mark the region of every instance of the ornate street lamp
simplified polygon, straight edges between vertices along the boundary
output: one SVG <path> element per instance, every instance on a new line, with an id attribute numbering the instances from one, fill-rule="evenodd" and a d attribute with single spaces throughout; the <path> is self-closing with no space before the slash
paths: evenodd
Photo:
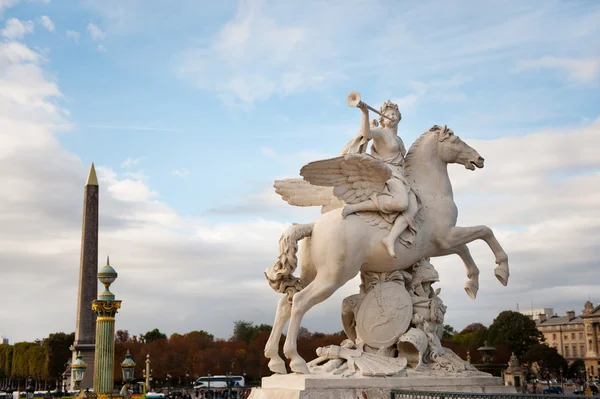
<path id="1" fill-rule="evenodd" d="M 76 361 L 72 364 L 71 368 L 72 372 L 72 377 L 75 383 L 75 388 L 80 391 L 77 397 L 86 397 L 84 390 L 80 388 L 80 383 L 83 381 L 86 368 L 87 368 L 87 364 L 83 361 L 81 352 L 78 352 L 76 359 Z"/>
<path id="2" fill-rule="evenodd" d="M 124 386 L 122 390 L 122 395 L 126 395 L 128 386 L 134 378 L 136 363 L 132 359 L 129 350 L 127 350 L 126 359 L 121 363 L 122 375 L 125 382 Z"/>

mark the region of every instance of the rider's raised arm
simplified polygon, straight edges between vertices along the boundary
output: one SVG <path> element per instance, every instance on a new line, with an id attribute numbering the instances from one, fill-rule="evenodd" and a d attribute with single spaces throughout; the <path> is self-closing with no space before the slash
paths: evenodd
<path id="1" fill-rule="evenodd" d="M 369 118 L 369 111 L 366 105 L 362 104 L 358 106 L 362 111 L 362 118 L 360 127 L 360 131 L 364 137 L 368 140 L 380 138 L 382 134 L 381 128 L 376 127 L 372 127 Z"/>

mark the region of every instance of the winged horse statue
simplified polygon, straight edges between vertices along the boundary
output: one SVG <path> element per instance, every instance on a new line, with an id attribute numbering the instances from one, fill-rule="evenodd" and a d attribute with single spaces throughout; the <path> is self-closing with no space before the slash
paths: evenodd
<path id="1" fill-rule="evenodd" d="M 478 239 L 485 241 L 493 252 L 497 265 L 493 271 L 501 284 L 506 285 L 509 277 L 508 258 L 489 227 L 483 225 L 466 227 L 456 226 L 458 212 L 447 170 L 447 164 L 463 164 L 467 169 L 484 168 L 484 159 L 446 126 L 435 125 L 419 137 L 410 148 L 402 164 L 404 177 L 420 203 L 413 220 L 416 233 L 412 245 L 403 245 L 400 239 L 393 243 L 393 257 L 383 244 L 389 229 L 378 211 L 360 208 L 358 212 L 343 215 L 345 206 L 360 204 L 375 196 L 385 193 L 386 185 L 395 173 L 394 166 L 380 157 L 364 153 L 349 153 L 330 159 L 308 163 L 301 170 L 302 179 L 288 179 L 275 182 L 276 192 L 293 206 L 322 206 L 322 215 L 310 224 L 293 224 L 282 235 L 279 242 L 280 253 L 277 262 L 265 271 L 268 282 L 275 291 L 286 294 L 279 302 L 272 331 L 265 348 L 265 356 L 270 359 L 268 366 L 273 373 L 287 374 L 285 363 L 278 353 L 279 340 L 288 320 L 289 326 L 283 350 L 293 373 L 310 374 L 307 364 L 297 351 L 297 340 L 302 316 L 315 305 L 325 300 L 361 271 L 381 273 L 407 269 L 423 258 L 457 254 L 462 259 L 467 271 L 466 293 L 472 298 L 477 297 L 479 271 L 466 244 Z M 373 145 L 382 148 L 377 135 L 372 135 Z M 365 112 L 365 108 L 378 112 L 361 102 L 358 106 Z M 300 265 L 300 277 L 292 275 Z M 300 261 L 296 258 L 300 240 Z M 366 147 L 364 139 L 360 146 Z M 390 139 L 380 135 L 379 139 Z"/>

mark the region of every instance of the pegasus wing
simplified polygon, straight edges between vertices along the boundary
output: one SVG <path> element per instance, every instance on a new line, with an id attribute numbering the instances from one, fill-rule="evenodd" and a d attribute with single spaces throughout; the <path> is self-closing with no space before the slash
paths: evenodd
<path id="1" fill-rule="evenodd" d="M 368 154 L 349 154 L 344 156 L 323 160 L 311 162 L 301 168 L 300 174 L 312 185 L 328 187 L 333 187 L 333 194 L 346 203 L 351 204 L 358 203 L 367 200 L 371 195 L 381 193 L 385 186 L 385 182 L 391 178 L 393 172 L 384 162 Z"/>
<path id="2" fill-rule="evenodd" d="M 343 202 L 333 195 L 333 188 L 313 185 L 301 178 L 287 178 L 289 179 L 275 180 L 274 185 L 276 193 L 280 195 L 288 204 L 301 207 L 318 206 L 322 206 L 321 213 L 325 213 L 343 206 Z"/>

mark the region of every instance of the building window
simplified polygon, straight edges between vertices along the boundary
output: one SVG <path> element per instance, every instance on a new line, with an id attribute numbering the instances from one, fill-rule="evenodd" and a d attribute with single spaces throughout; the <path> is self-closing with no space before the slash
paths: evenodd
<path id="1" fill-rule="evenodd" d="M 571 333 L 571 339 L 574 340 L 576 339 L 576 337 L 575 333 Z"/>
<path id="2" fill-rule="evenodd" d="M 584 357 L 585 355 L 585 346 L 586 345 L 582 344 L 580 346 L 580 351 L 581 357 Z"/>
<path id="3" fill-rule="evenodd" d="M 565 351 L 565 357 L 568 357 L 566 358 L 570 357 L 569 351 L 569 347 L 567 346 L 566 345 L 564 349 Z"/>
<path id="4" fill-rule="evenodd" d="M 552 339 L 555 340 L 556 340 L 556 334 L 552 334 Z"/>
<path id="5" fill-rule="evenodd" d="M 579 339 L 583 340 L 584 339 L 584 335 L 583 332 L 579 332 Z"/>
<path id="6" fill-rule="evenodd" d="M 564 336 L 564 340 L 567 341 L 568 339 L 568 335 L 565 334 Z"/>
<path id="7" fill-rule="evenodd" d="M 577 349 L 576 345 L 572 345 L 573 357 L 577 357 Z"/>

